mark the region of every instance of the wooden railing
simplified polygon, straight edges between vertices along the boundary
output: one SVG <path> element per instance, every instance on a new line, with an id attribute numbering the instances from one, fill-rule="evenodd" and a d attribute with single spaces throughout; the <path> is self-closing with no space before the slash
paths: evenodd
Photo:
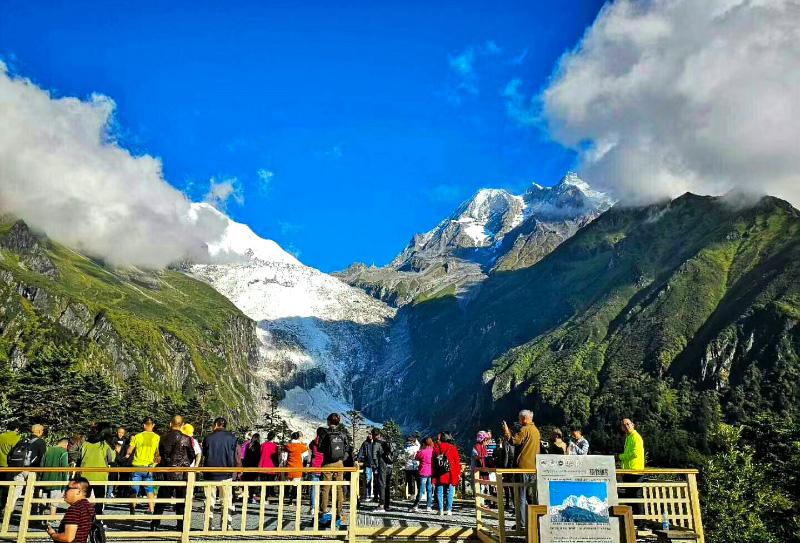
<path id="1" fill-rule="evenodd" d="M 619 505 L 631 505 L 634 511 L 633 521 L 654 521 L 660 523 L 665 512 L 672 525 L 694 531 L 697 535 L 699 543 L 705 543 L 697 484 L 697 469 L 667 469 L 653 468 L 642 470 L 616 470 L 623 480 L 617 482 Z M 486 468 L 482 472 L 495 474 L 494 480 L 490 480 L 475 472 L 473 478 L 476 514 L 476 535 L 484 542 L 504 543 L 510 538 L 523 538 L 527 535 L 519 505 L 521 492 L 526 491 L 536 496 L 535 479 L 531 478 L 529 482 L 523 482 L 522 475 L 535 475 L 536 469 L 498 469 Z M 508 489 L 511 496 L 510 504 L 514 504 L 513 512 L 507 511 L 504 496 Z M 632 478 L 641 480 L 626 481 Z"/>
<path id="2" fill-rule="evenodd" d="M 356 522 L 359 472 L 357 468 L 136 468 L 83 468 L 78 471 L 83 474 L 96 472 L 113 473 L 149 472 L 155 474 L 184 473 L 185 481 L 110 481 L 106 484 L 118 487 L 129 486 L 180 487 L 186 497 L 149 499 L 145 497 L 105 498 L 104 482 L 94 482 L 95 497 L 89 500 L 95 504 L 114 505 L 183 505 L 183 514 L 152 514 L 112 511 L 108 508 L 96 518 L 106 523 L 108 537 L 116 539 L 147 538 L 172 539 L 187 543 L 196 537 L 241 537 L 266 538 L 277 537 L 300 538 L 312 537 L 317 540 L 354 542 L 356 538 Z M 0 485 L 8 489 L 0 531 L 0 539 L 13 540 L 22 543 L 29 538 L 41 538 L 44 533 L 42 521 L 59 521 L 63 512 L 36 511 L 61 503 L 62 508 L 66 507 L 61 499 L 40 497 L 40 489 L 65 487 L 65 481 L 48 482 L 39 479 L 42 473 L 69 471 L 71 475 L 75 468 L 30 468 L 24 481 L 2 480 Z M 218 481 L 200 479 L 197 474 L 232 473 L 256 472 L 260 475 L 277 475 L 301 472 L 331 474 L 332 480 L 308 481 L 266 480 L 252 481 L 232 480 Z M 330 489 L 331 526 L 320 527 L 320 507 L 324 488 Z M 350 515 L 349 522 L 337 528 L 337 488 L 346 491 L 345 515 Z M 226 505 L 228 499 L 241 514 L 236 526 Z M 219 529 L 214 529 L 214 502 L 220 498 Z M 168 522 L 161 530 L 149 531 L 149 525 L 154 520 Z M 194 505 L 203 501 L 202 518 L 193 518 Z M 0 468 L 1 475 L 20 473 L 18 468 Z M 255 492 L 262 498 L 255 504 L 251 504 L 249 498 Z M 11 521 L 15 510 L 19 510 L 19 521 L 15 527 Z M 14 495 L 22 490 L 21 509 Z M 314 507 L 310 507 L 311 493 L 316 497 Z M 183 522 L 181 531 L 175 528 L 178 520 Z M 198 489 L 204 489 L 200 497 L 194 496 Z M 343 480 L 335 480 L 334 474 L 340 474 Z M 309 496 L 303 496 L 303 489 L 309 489 Z M 287 505 L 285 500 L 294 500 L 293 504 Z"/>

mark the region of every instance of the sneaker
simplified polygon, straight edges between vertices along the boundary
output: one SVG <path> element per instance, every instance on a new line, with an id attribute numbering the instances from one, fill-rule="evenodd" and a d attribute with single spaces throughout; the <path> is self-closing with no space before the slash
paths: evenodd
<path id="1" fill-rule="evenodd" d="M 448 516 L 452 516 L 452 511 L 447 511 L 446 514 Z"/>
<path id="2" fill-rule="evenodd" d="M 418 507 L 414 506 L 409 509 L 409 512 L 417 512 L 419 511 Z"/>
<path id="3" fill-rule="evenodd" d="M 439 511 L 439 516 L 444 516 L 445 512 L 442 510 Z"/>
<path id="4" fill-rule="evenodd" d="M 385 512 L 386 512 L 386 509 L 382 506 L 375 509 L 374 508 L 374 512 L 380 512 L 378 513 Z"/>
<path id="5" fill-rule="evenodd" d="M 427 507 L 426 510 L 426 512 L 430 513 L 434 511 L 432 507 Z"/>

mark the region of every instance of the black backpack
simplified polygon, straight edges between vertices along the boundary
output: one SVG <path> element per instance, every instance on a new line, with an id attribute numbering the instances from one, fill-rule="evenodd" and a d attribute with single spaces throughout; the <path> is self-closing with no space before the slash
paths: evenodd
<path id="1" fill-rule="evenodd" d="M 348 447 L 346 436 L 340 432 L 335 431 L 327 433 L 324 438 L 320 448 L 324 456 L 324 464 L 345 460 L 346 454 Z"/>
<path id="2" fill-rule="evenodd" d="M 93 521 L 88 534 L 87 543 L 106 543 L 106 535 L 105 528 L 102 522 L 95 518 Z"/>
<path id="3" fill-rule="evenodd" d="M 19 441 L 10 451 L 7 457 L 7 465 L 10 467 L 30 467 L 34 462 L 34 458 L 35 452 L 33 448 L 33 445 L 38 438 L 27 437 Z"/>
<path id="4" fill-rule="evenodd" d="M 439 448 L 437 453 L 434 458 L 433 465 L 435 473 L 437 477 L 450 472 L 451 468 L 449 459 L 444 449 Z"/>

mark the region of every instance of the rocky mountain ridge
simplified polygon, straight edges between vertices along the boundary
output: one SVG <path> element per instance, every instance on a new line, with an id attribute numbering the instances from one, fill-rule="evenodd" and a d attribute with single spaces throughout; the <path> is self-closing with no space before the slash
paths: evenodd
<path id="1" fill-rule="evenodd" d="M 544 187 L 534 183 L 523 195 L 514 195 L 504 189 L 481 189 L 474 197 L 460 205 L 453 214 L 428 232 L 415 235 L 407 247 L 386 267 L 380 268 L 357 264 L 335 275 L 347 283 L 363 289 L 375 297 L 397 306 L 452 294 L 463 297 L 493 271 L 521 269 L 532 265 L 613 204 L 612 200 L 604 194 L 594 190 L 571 171 L 553 187 Z"/>

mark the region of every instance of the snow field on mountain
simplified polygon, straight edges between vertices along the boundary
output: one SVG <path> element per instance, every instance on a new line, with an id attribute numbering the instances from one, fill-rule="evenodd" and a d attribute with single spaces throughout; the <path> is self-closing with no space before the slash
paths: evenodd
<path id="1" fill-rule="evenodd" d="M 225 238 L 214 243 L 217 253 L 226 255 L 232 263 L 192 265 L 189 271 L 191 275 L 208 283 L 229 299 L 245 314 L 258 323 L 259 365 L 255 375 L 265 383 L 274 383 L 286 393 L 279 406 L 279 411 L 294 429 L 310 432 L 322 423 L 329 412 L 352 409 L 351 376 L 376 356 L 376 349 L 382 348 L 383 339 L 382 332 L 396 311 L 383 303 L 333 277 L 302 264 L 271 241 L 260 238 L 249 228 L 229 219 Z"/>

